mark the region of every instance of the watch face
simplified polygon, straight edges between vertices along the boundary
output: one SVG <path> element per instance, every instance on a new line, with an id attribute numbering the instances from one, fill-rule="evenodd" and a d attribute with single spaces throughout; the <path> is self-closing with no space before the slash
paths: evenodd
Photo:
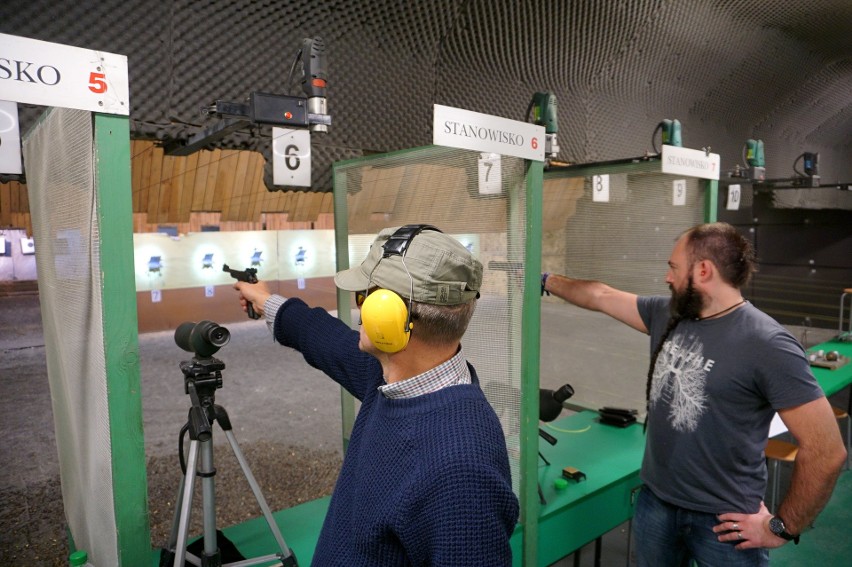
<path id="1" fill-rule="evenodd" d="M 780 518 L 774 516 L 769 519 L 769 531 L 777 535 L 784 531 L 784 522 L 782 522 Z"/>
<path id="2" fill-rule="evenodd" d="M 769 527 L 771 532 L 776 535 L 780 535 L 781 533 L 785 532 L 785 524 L 780 518 L 773 516 L 769 522 Z"/>
<path id="3" fill-rule="evenodd" d="M 797 545 L 799 542 L 799 535 L 793 535 L 787 532 L 786 526 L 782 519 L 776 516 L 772 516 L 769 521 L 769 530 L 775 535 L 788 541 L 792 541 Z"/>

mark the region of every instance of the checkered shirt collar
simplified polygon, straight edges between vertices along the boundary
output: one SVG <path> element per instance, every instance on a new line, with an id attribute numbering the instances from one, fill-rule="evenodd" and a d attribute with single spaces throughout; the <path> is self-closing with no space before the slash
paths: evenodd
<path id="1" fill-rule="evenodd" d="M 432 393 L 450 386 L 472 383 L 470 372 L 461 348 L 458 352 L 449 360 L 434 368 L 414 377 L 397 382 L 380 386 L 379 390 L 384 396 L 390 399 L 396 399 L 411 398 Z"/>

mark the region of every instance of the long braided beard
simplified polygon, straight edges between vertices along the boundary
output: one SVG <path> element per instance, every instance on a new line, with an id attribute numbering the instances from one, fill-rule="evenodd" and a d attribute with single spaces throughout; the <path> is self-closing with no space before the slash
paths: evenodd
<path id="1" fill-rule="evenodd" d="M 699 319 L 705 302 L 705 297 L 694 287 L 692 275 L 689 275 L 686 288 L 683 292 L 678 292 L 673 286 L 669 285 L 672 295 L 670 305 L 671 317 L 663 334 L 651 358 L 647 375 L 646 390 L 646 416 L 643 429 L 647 431 L 648 415 L 650 408 L 650 401 L 654 370 L 659 355 L 665 342 L 682 319 Z"/>
<path id="2" fill-rule="evenodd" d="M 682 292 L 680 292 L 670 285 L 672 297 L 670 305 L 672 318 L 680 319 L 696 319 L 700 318 L 701 312 L 706 302 L 703 294 L 695 289 L 692 275 L 688 277 L 686 289 Z"/>

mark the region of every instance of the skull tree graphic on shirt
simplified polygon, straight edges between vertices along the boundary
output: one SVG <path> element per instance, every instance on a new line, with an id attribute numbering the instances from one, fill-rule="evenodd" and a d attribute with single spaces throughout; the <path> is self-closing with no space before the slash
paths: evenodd
<path id="1" fill-rule="evenodd" d="M 679 432 L 690 432 L 696 429 L 700 417 L 706 409 L 706 396 L 705 387 L 707 375 L 713 364 L 713 360 L 706 360 L 703 354 L 703 344 L 696 337 L 685 334 L 675 334 L 664 345 L 656 361 L 650 397 L 651 408 L 661 401 L 669 406 L 669 420 L 672 427 Z"/>

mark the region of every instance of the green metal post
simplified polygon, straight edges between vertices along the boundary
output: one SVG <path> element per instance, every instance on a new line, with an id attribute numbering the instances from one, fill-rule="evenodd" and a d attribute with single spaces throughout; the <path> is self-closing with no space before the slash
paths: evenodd
<path id="1" fill-rule="evenodd" d="M 341 271 L 349 268 L 347 178 L 346 169 L 337 164 L 333 164 L 333 210 L 335 233 L 336 270 Z M 348 447 L 355 418 L 355 398 L 341 387 L 342 440 L 344 452 Z M 351 293 L 337 288 L 338 318 L 351 327 Z"/>
<path id="2" fill-rule="evenodd" d="M 718 221 L 718 180 L 707 180 L 705 194 L 705 222 L 709 223 Z"/>
<path id="3" fill-rule="evenodd" d="M 521 328 L 522 342 L 521 379 L 522 405 L 521 409 L 520 444 L 521 453 L 520 464 L 521 477 L 520 484 L 521 520 L 523 524 L 523 566 L 536 567 L 538 560 L 538 523 L 540 508 L 538 489 L 538 458 L 540 335 L 541 328 L 540 317 L 541 302 L 540 283 L 542 238 L 543 162 L 527 162 L 529 166 L 526 178 L 526 216 L 524 290 Z"/>
<path id="4" fill-rule="evenodd" d="M 149 565 L 151 552 L 149 519 L 147 504 L 147 482 L 139 366 L 137 308 L 135 291 L 129 122 L 126 117 L 94 114 L 97 205 L 102 278 L 102 312 L 111 444 L 114 504 L 119 562 L 120 566 Z"/>

